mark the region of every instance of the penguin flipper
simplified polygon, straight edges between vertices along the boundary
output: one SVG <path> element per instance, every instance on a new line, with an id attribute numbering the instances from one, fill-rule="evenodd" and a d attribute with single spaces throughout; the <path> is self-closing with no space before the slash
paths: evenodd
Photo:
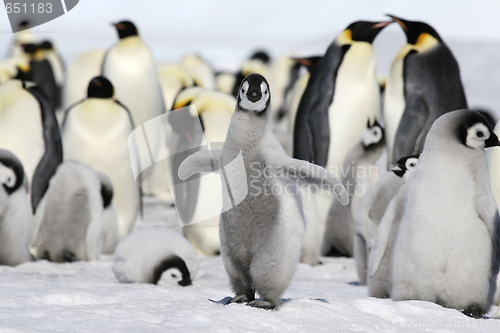
<path id="1" fill-rule="evenodd" d="M 199 172 L 213 172 L 220 169 L 220 165 L 222 150 L 203 150 L 195 153 L 187 157 L 180 165 L 178 171 L 178 175 L 181 180 L 184 180 L 195 174 Z"/>
<path id="2" fill-rule="evenodd" d="M 404 112 L 399 124 L 396 134 L 393 151 L 393 160 L 396 161 L 403 157 L 415 155 L 421 153 L 427 132 L 430 128 L 429 119 L 430 112 L 423 96 L 418 94 L 414 94 L 406 100 L 406 104 Z"/>
<path id="3" fill-rule="evenodd" d="M 45 93 L 37 85 L 26 89 L 29 92 L 36 98 L 40 105 L 42 122 L 43 124 L 43 137 L 45 145 L 45 152 L 35 171 L 32 182 L 32 202 L 33 212 L 35 212 L 37 207 L 46 191 L 49 185 L 49 180 L 55 173 L 57 168 L 62 162 L 62 144 L 58 125 L 54 110 Z"/>
<path id="4" fill-rule="evenodd" d="M 495 229 L 493 240 L 493 250 L 492 261 L 491 278 L 495 277 L 499 274 L 500 266 L 500 218 L 498 210 L 495 215 L 494 224 L 494 231 Z M 499 314 L 500 316 L 500 311 Z"/>
<path id="5" fill-rule="evenodd" d="M 288 156 L 281 161 L 280 166 L 290 177 L 297 181 L 303 182 L 310 185 L 315 185 L 333 192 L 342 205 L 347 205 L 349 202 L 349 196 L 345 188 L 338 178 L 334 176 L 324 168 L 314 164 L 301 160 L 290 158 Z"/>

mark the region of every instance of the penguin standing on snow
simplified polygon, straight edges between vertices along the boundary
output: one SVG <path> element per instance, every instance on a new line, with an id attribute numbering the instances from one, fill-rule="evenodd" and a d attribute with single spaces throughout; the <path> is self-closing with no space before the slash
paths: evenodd
<path id="1" fill-rule="evenodd" d="M 2 186 L 0 188 L 0 265 L 9 265 L 14 266 L 31 260 L 29 248 L 33 230 L 33 225 L 31 211 L 27 195 L 27 182 L 23 168 L 21 163 L 14 154 L 4 149 L 0 149 L 0 182 Z"/>
<path id="2" fill-rule="evenodd" d="M 148 283 L 166 286 L 171 285 L 190 286 L 198 268 L 198 263 L 196 259 L 196 254 L 193 248 L 185 238 L 177 232 L 166 228 L 143 228 L 133 232 L 120 242 L 114 254 L 114 262 L 112 268 L 117 279 L 122 283 Z"/>
<path id="3" fill-rule="evenodd" d="M 226 184 L 232 184 L 227 191 L 223 191 L 223 207 L 233 207 L 222 212 L 220 223 L 221 255 L 233 289 L 236 295 L 225 304 L 246 302 L 251 306 L 272 310 L 280 300 L 291 280 L 300 256 L 301 244 L 305 229 L 305 221 L 297 185 L 297 181 L 324 187 L 336 194 L 341 203 L 347 204 L 349 199 L 345 189 L 339 181 L 323 168 L 305 161 L 293 159 L 288 157 L 271 130 L 270 121 L 271 114 L 269 85 L 263 76 L 256 74 L 251 74 L 244 79 L 239 90 L 235 112 L 231 119 L 227 137 L 222 150 L 200 151 L 186 158 L 179 167 L 179 178 L 185 179 L 198 172 L 212 172 L 219 169 Z M 255 300 L 255 291 L 261 296 L 263 300 Z"/>
<path id="4" fill-rule="evenodd" d="M 141 197 L 140 190 L 136 184 L 133 174 L 129 152 L 129 135 L 134 128 L 129 111 L 118 101 L 114 97 L 114 88 L 110 81 L 104 77 L 100 76 L 91 80 L 88 86 L 87 98 L 67 110 L 62 127 L 62 138 L 64 153 L 64 160 L 74 160 L 88 165 L 97 172 L 105 174 L 110 180 L 114 189 L 113 203 L 117 213 L 119 232 L 119 239 L 125 237 L 131 230 L 139 214 Z"/>
<path id="5" fill-rule="evenodd" d="M 485 118 L 477 112 L 461 110 L 445 114 L 435 121 L 427 136 L 424 149 L 419 158 L 418 166 L 413 172 L 407 184 L 405 206 L 394 249 L 391 298 L 395 300 L 422 300 L 434 302 L 446 307 L 464 310 L 464 314 L 477 318 L 488 311 L 493 300 L 500 261 L 500 222 L 494 198 L 492 194 L 486 156 L 484 148 L 499 146 L 500 142 Z"/>
<path id="6" fill-rule="evenodd" d="M 302 97 L 296 117 L 294 133 L 294 147 L 293 152 L 294 158 L 305 160 L 326 167 L 330 172 L 338 174 L 348 152 L 359 142 L 368 121 L 372 122 L 378 118 L 380 105 L 380 93 L 375 71 L 375 54 L 371 44 L 379 32 L 391 22 L 371 22 L 359 21 L 352 24 L 338 36 L 312 70 L 307 87 Z"/>
<path id="7" fill-rule="evenodd" d="M 396 22 L 404 29 L 408 43 L 401 48 L 392 63 L 385 90 L 384 113 L 384 119 L 388 135 L 389 162 L 398 160 L 403 157 L 419 154 L 422 152 L 426 136 L 434 121 L 446 112 L 467 108 L 465 93 L 461 82 L 458 64 L 450 50 L 432 27 L 425 23 L 405 20 L 389 15 Z"/>
<path id="8" fill-rule="evenodd" d="M 54 110 L 46 94 L 37 86 L 30 86 L 23 81 L 15 79 L 0 85 L 0 134 L 0 147 L 9 150 L 17 156 L 23 165 L 30 186 L 31 204 L 34 213 L 48 186 L 49 181 L 62 161 L 62 147 L 58 125 L 54 114 Z"/>
<path id="9" fill-rule="evenodd" d="M 379 225 L 373 249 L 369 255 L 369 259 L 368 268 L 369 272 L 368 285 L 369 297 L 389 298 L 392 285 L 392 264 L 393 250 L 400 222 L 404 212 L 404 206 L 406 195 L 406 185 L 402 185 L 398 193 L 389 204 L 385 213 Z M 418 156 L 411 156 L 399 160 L 396 166 L 392 171 L 402 178 L 406 184 L 409 176 L 417 165 L 418 160 Z"/>
<path id="10" fill-rule="evenodd" d="M 113 194 L 107 186 L 111 183 L 108 180 L 101 184 L 100 176 L 89 167 L 81 163 L 73 161 L 67 161 L 60 165 L 50 183 L 49 187 L 35 215 L 35 235 L 31 246 L 34 256 L 38 259 L 44 259 L 56 262 L 68 262 L 80 260 L 96 260 L 101 253 L 102 241 L 102 233 L 104 214 L 104 207 L 108 206 Z"/>
<path id="11" fill-rule="evenodd" d="M 343 166 L 341 181 L 347 189 L 350 197 L 350 201 L 348 205 L 340 205 L 335 200 L 331 205 L 328 215 L 327 222 L 322 248 L 323 254 L 329 254 L 349 256 L 353 255 L 354 224 L 353 217 L 356 213 L 363 197 L 367 189 L 371 187 L 379 179 L 379 171 L 376 163 L 383 152 L 385 145 L 384 136 L 384 132 L 381 126 L 375 120 L 374 124 L 369 122 L 364 132 L 360 143 L 351 149 L 347 155 Z"/>

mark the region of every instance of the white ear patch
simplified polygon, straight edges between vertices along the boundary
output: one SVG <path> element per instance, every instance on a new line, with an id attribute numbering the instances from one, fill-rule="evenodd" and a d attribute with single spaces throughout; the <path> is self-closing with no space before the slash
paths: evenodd
<path id="1" fill-rule="evenodd" d="M 0 164 L 0 182 L 4 185 L 10 188 L 14 187 L 16 183 L 16 176 L 13 170 L 7 167 L 2 164 Z"/>
<path id="2" fill-rule="evenodd" d="M 478 149 L 485 149 L 485 142 L 491 135 L 489 130 L 485 124 L 481 123 L 477 123 L 467 129 L 466 145 L 471 148 Z"/>
<path id="3" fill-rule="evenodd" d="M 362 144 L 366 147 L 372 144 L 378 143 L 382 140 L 383 134 L 382 129 L 378 126 L 377 125 L 370 128 L 366 128 L 363 133 L 362 136 L 361 140 Z"/>
<path id="4" fill-rule="evenodd" d="M 157 283 L 157 285 L 167 286 L 178 285 L 178 282 L 182 280 L 183 278 L 182 274 L 178 268 L 173 267 L 168 269 L 163 272 L 160 278 Z"/>
<path id="5" fill-rule="evenodd" d="M 239 107 L 248 110 L 256 111 L 257 112 L 261 112 L 265 109 L 270 96 L 269 90 L 265 82 L 261 82 L 260 88 L 262 97 L 258 101 L 254 102 L 250 101 L 247 97 L 247 93 L 249 86 L 249 82 L 245 81 L 242 86 L 239 93 L 240 99 Z"/>
<path id="6" fill-rule="evenodd" d="M 408 158 L 405 163 L 405 166 L 406 170 L 402 178 L 404 182 L 407 182 L 409 178 L 410 175 L 416 167 L 418 163 L 418 158 Z"/>

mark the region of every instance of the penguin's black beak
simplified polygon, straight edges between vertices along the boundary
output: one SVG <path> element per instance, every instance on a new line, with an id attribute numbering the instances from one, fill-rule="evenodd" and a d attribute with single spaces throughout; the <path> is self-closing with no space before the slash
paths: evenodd
<path id="1" fill-rule="evenodd" d="M 399 177 L 403 177 L 404 173 L 405 175 L 405 170 L 400 168 L 400 167 L 401 166 L 397 165 L 390 170 L 391 171 L 394 173 Z"/>
<path id="2" fill-rule="evenodd" d="M 112 23 L 110 24 L 116 28 L 116 29 L 121 30 L 125 30 L 125 26 L 123 24 L 119 23 Z"/>
<path id="3" fill-rule="evenodd" d="M 492 132 L 490 136 L 485 142 L 485 148 L 491 147 L 500 146 L 500 142 L 496 134 Z"/>
<path id="4" fill-rule="evenodd" d="M 388 16 L 395 22 L 399 24 L 403 29 L 406 33 L 408 31 L 407 22 L 406 20 L 402 19 L 392 15 L 388 14 L 385 14 Z"/>
<path id="5" fill-rule="evenodd" d="M 385 21 L 383 22 L 379 22 L 373 25 L 372 25 L 371 29 L 380 29 L 380 30 L 387 26 L 388 25 L 394 22 L 395 21 Z"/>
<path id="6" fill-rule="evenodd" d="M 247 98 L 252 102 L 257 102 L 262 96 L 260 89 L 254 88 L 250 88 L 248 92 L 247 93 Z"/>
<path id="7" fill-rule="evenodd" d="M 185 286 L 189 286 L 192 285 L 192 282 L 190 278 L 185 278 L 177 283 L 180 284 L 178 285 L 185 287 Z"/>

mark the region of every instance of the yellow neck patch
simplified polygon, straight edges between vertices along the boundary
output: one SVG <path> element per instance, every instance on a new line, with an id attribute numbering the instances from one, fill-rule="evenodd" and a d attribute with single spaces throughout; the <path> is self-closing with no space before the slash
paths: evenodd
<path id="1" fill-rule="evenodd" d="M 437 39 L 431 35 L 427 33 L 421 33 L 417 39 L 416 43 L 413 47 L 413 49 L 419 52 L 424 52 L 429 50 L 437 46 L 439 43 Z"/>
<path id="2" fill-rule="evenodd" d="M 350 29 L 346 29 L 337 37 L 336 41 L 340 46 L 345 45 L 352 44 L 352 32 Z"/>

